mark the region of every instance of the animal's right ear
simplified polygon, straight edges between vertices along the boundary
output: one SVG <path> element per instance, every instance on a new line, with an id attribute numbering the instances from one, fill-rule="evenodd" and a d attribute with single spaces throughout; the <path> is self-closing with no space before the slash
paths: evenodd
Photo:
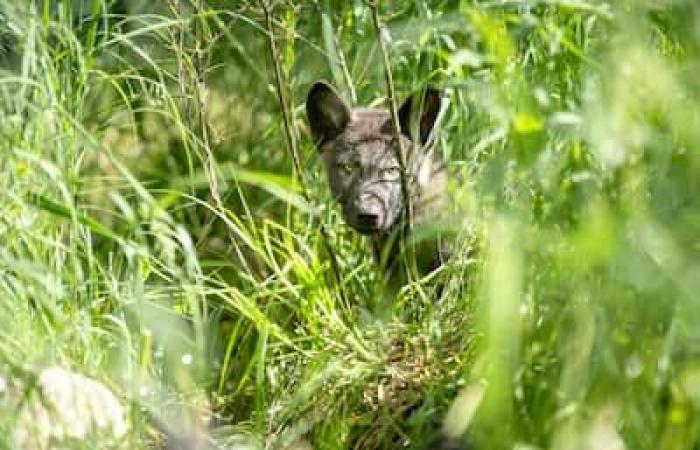
<path id="1" fill-rule="evenodd" d="M 442 99 L 442 92 L 432 88 L 427 88 L 420 99 L 417 94 L 407 99 L 400 108 L 398 112 L 401 131 L 410 139 L 412 139 L 412 132 L 411 121 L 414 110 L 418 109 L 417 115 L 418 125 L 417 134 L 421 144 L 425 145 L 429 137 L 434 126 L 440 110 Z"/>
<path id="2" fill-rule="evenodd" d="M 345 128 L 350 120 L 351 113 L 349 108 L 338 95 L 332 87 L 323 81 L 319 81 L 314 84 L 308 95 L 306 105 L 307 115 L 311 132 L 315 143 L 319 148 L 323 143 L 333 139 L 339 135 Z"/>

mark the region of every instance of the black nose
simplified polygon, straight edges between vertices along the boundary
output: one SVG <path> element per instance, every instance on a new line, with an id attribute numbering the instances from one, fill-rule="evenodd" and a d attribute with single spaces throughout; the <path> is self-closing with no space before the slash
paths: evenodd
<path id="1" fill-rule="evenodd" d="M 358 223 L 361 227 L 368 228 L 376 228 L 378 221 L 378 214 L 372 213 L 360 213 L 357 217 Z"/>

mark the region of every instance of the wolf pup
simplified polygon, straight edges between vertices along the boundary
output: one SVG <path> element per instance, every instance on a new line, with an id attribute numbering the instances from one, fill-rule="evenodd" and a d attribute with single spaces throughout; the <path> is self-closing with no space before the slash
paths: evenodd
<path id="1" fill-rule="evenodd" d="M 311 133 L 323 160 L 333 196 L 341 205 L 343 217 L 347 224 L 370 239 L 375 259 L 390 280 L 406 272 L 397 266 L 400 253 L 400 236 L 406 230 L 405 209 L 401 183 L 401 170 L 397 156 L 397 144 L 389 111 L 375 108 L 349 108 L 330 85 L 320 81 L 313 85 L 308 95 L 306 107 Z M 447 206 L 447 172 L 445 164 L 434 152 L 432 133 L 441 105 L 441 93 L 433 89 L 427 89 L 423 96 L 407 99 L 399 109 L 401 137 L 407 154 L 406 169 L 412 200 L 415 229 L 436 220 Z M 416 241 L 416 263 L 419 273 L 423 275 L 439 267 L 446 255 L 437 237 Z"/>

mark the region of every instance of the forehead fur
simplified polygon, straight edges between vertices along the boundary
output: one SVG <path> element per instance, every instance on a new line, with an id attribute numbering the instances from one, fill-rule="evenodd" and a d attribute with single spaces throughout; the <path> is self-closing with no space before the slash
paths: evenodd
<path id="1" fill-rule="evenodd" d="M 390 121 L 390 115 L 388 111 L 372 108 L 354 108 L 351 112 L 351 119 L 343 135 L 346 140 L 355 141 L 360 141 L 377 138 L 383 136 L 391 136 L 391 128 L 386 126 Z"/>

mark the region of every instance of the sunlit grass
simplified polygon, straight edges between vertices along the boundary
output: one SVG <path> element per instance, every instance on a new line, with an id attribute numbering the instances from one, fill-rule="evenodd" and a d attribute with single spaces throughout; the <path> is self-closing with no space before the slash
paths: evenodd
<path id="1" fill-rule="evenodd" d="M 153 448 L 160 427 L 190 439 L 251 448 L 422 448 L 441 434 L 480 448 L 621 449 L 695 449 L 700 439 L 698 333 L 700 170 L 699 7 L 693 2 L 386 2 L 381 8 L 396 91 L 402 97 L 429 83 L 445 90 L 449 99 L 438 140 L 452 173 L 450 218 L 436 228 L 450 232 L 455 255 L 445 267 L 386 301 L 366 244 L 343 224 L 327 190 L 315 149 L 307 136 L 303 106 L 308 86 L 318 78 L 331 79 L 348 101 L 385 106 L 386 84 L 369 9 L 362 1 L 274 3 L 271 20 L 282 74 L 275 85 L 262 10 L 257 2 L 46 1 L 0 1 L 0 372 L 5 379 L 29 380 L 44 367 L 58 365 L 106 382 L 129 409 L 127 448 Z M 5 396 L 0 418 L 4 447 L 10 447 L 20 397 Z M 275 89 L 288 95 L 287 136 Z M 286 147 L 291 138 L 298 149 L 300 171 L 296 174 Z M 332 268 L 331 253 L 338 257 L 342 296 Z"/>

